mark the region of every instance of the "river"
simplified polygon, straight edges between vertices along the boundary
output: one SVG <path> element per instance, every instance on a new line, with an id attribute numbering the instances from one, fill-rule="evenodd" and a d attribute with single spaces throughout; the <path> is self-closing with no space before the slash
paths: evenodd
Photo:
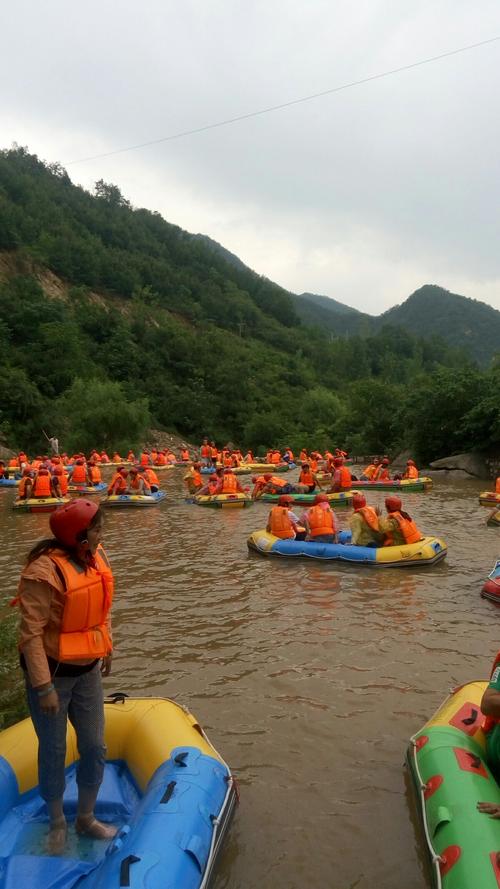
<path id="1" fill-rule="evenodd" d="M 220 860 L 214 889 L 422 889 L 429 884 L 422 846 L 415 833 L 403 767 L 406 743 L 455 685 L 485 676 L 500 644 L 500 629 L 495 605 L 479 597 L 481 585 L 497 557 L 500 530 L 486 528 L 487 509 L 478 505 L 478 492 L 488 486 L 483 482 L 437 482 L 430 493 L 407 495 L 404 504 L 423 531 L 443 537 L 449 545 L 448 559 L 431 569 L 372 569 L 304 561 L 275 560 L 247 552 L 247 533 L 266 524 L 267 508 L 263 503 L 235 511 L 204 509 L 185 503 L 181 468 L 164 474 L 168 499 L 158 509 L 107 511 L 104 540 L 118 582 L 114 618 L 115 654 L 113 674 L 106 682 L 108 690 L 173 697 L 193 711 L 238 778 L 242 799 Z M 36 539 L 46 535 L 48 517 L 16 514 L 11 511 L 13 492 L 0 491 L 0 563 L 5 597 L 13 594 L 24 555 Z M 369 501 L 383 505 L 383 493 L 373 493 Z M 349 514 L 336 511 L 342 526 Z"/>

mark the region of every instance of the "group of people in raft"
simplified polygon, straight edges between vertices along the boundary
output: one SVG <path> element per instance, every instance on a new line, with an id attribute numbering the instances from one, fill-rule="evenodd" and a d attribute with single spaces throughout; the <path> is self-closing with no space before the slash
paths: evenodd
<path id="1" fill-rule="evenodd" d="M 385 499 L 386 516 L 382 515 L 379 508 L 367 505 L 365 496 L 359 492 L 353 495 L 352 506 L 354 511 L 349 521 L 352 545 L 367 547 L 393 546 L 415 543 L 422 539 L 423 535 L 410 515 L 402 509 L 402 501 L 397 495 L 389 496 Z M 280 496 L 277 505 L 272 507 L 269 514 L 266 530 L 276 538 L 306 540 L 321 543 L 336 543 L 338 530 L 334 513 L 325 494 L 320 493 L 316 495 L 312 506 L 304 511 L 300 517 L 292 510 L 293 500 L 287 493 Z"/>

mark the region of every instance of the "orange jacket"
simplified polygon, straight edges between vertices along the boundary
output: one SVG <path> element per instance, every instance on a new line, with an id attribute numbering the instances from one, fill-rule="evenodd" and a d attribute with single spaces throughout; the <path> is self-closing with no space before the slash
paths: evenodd
<path id="1" fill-rule="evenodd" d="M 89 469 L 89 473 L 90 479 L 92 483 L 97 484 L 102 481 L 102 476 L 99 467 L 90 464 Z"/>
<path id="2" fill-rule="evenodd" d="M 110 462 L 118 463 L 122 463 L 123 461 L 122 457 L 116 452 L 113 454 L 112 461 Z"/>
<path id="3" fill-rule="evenodd" d="M 181 451 L 181 460 L 186 462 L 190 460 L 189 451 L 186 449 L 185 449 Z"/>
<path id="4" fill-rule="evenodd" d="M 211 450 L 210 446 L 207 444 L 201 446 L 200 451 L 201 457 L 206 458 L 210 457 L 211 455 Z"/>
<path id="5" fill-rule="evenodd" d="M 26 488 L 28 483 L 32 485 L 32 479 L 28 476 L 23 476 L 19 483 L 17 495 L 17 499 L 24 499 L 26 496 Z"/>
<path id="6" fill-rule="evenodd" d="M 355 511 L 358 513 L 363 517 L 363 519 L 370 528 L 375 531 L 379 531 L 379 521 L 378 516 L 374 508 L 369 506 L 365 506 Z"/>
<path id="7" fill-rule="evenodd" d="M 389 513 L 388 517 L 396 520 L 400 531 L 404 539 L 406 545 L 417 542 L 422 539 L 422 535 L 413 520 L 404 518 L 399 511 Z M 393 545 L 393 538 L 390 534 L 384 542 L 385 546 Z"/>
<path id="8" fill-rule="evenodd" d="M 167 464 L 167 460 L 166 455 L 162 453 L 158 453 L 157 460 L 155 461 L 157 466 L 163 466 Z"/>
<path id="9" fill-rule="evenodd" d="M 314 538 L 317 536 L 336 533 L 336 526 L 334 517 L 331 509 L 324 509 L 321 504 L 317 504 L 309 509 L 307 516 L 307 521 L 310 531 L 310 536 Z"/>
<path id="10" fill-rule="evenodd" d="M 51 482 L 51 478 L 47 470 L 40 470 L 34 481 L 32 492 L 32 497 L 37 497 L 44 498 L 52 496 Z"/>
<path id="11" fill-rule="evenodd" d="M 350 489 L 352 485 L 352 477 L 349 469 L 344 466 L 340 466 L 335 469 L 334 483 L 344 489 Z"/>
<path id="12" fill-rule="evenodd" d="M 363 471 L 363 475 L 369 480 L 373 479 L 373 478 L 379 467 L 372 463 L 367 466 Z"/>
<path id="13" fill-rule="evenodd" d="M 281 488 L 285 486 L 286 486 L 287 482 L 283 479 L 276 476 L 272 476 L 270 480 L 265 481 L 264 479 L 264 484 L 271 484 L 275 487 Z"/>
<path id="14" fill-rule="evenodd" d="M 74 484 L 83 484 L 83 485 L 87 483 L 87 473 L 85 465 L 75 465 L 71 478 L 71 483 Z"/>
<path id="15" fill-rule="evenodd" d="M 104 550 L 99 546 L 94 558 L 95 567 L 88 567 L 85 571 L 65 554 L 54 552 L 50 552 L 50 558 L 54 562 L 64 578 L 66 593 L 59 640 L 59 661 L 70 662 L 90 658 L 98 658 L 108 656 L 112 650 L 112 644 L 107 625 L 107 617 L 112 604 L 114 588 L 113 576 Z"/>
<path id="16" fill-rule="evenodd" d="M 284 507 L 276 506 L 271 509 L 269 516 L 270 530 L 271 534 L 281 539 L 290 539 L 295 537 L 295 532 L 293 528 L 291 520 L 288 513 L 288 508 Z"/>
<path id="17" fill-rule="evenodd" d="M 150 463 L 149 455 L 147 453 L 143 452 L 142 452 L 140 456 L 140 464 L 143 466 L 148 466 Z"/>
<path id="18" fill-rule="evenodd" d="M 65 497 L 68 492 L 68 475 L 64 472 L 60 475 L 55 475 L 54 478 L 59 483 L 59 487 L 61 492 L 61 496 Z"/>
<path id="19" fill-rule="evenodd" d="M 495 486 L 495 493 L 500 493 L 500 477 L 496 479 Z"/>
<path id="20" fill-rule="evenodd" d="M 299 477 L 299 483 L 304 485 L 311 486 L 315 485 L 315 479 L 311 471 L 301 470 Z"/>
<path id="21" fill-rule="evenodd" d="M 308 455 L 306 450 L 304 449 L 302 449 L 299 456 L 299 460 L 301 463 L 309 461 L 308 460 Z"/>
<path id="22" fill-rule="evenodd" d="M 145 469 L 143 474 L 148 484 L 153 484 L 159 486 L 160 483 L 157 475 L 153 469 L 149 468 Z"/>
<path id="23" fill-rule="evenodd" d="M 407 468 L 403 476 L 404 479 L 419 479 L 419 472 L 417 467 L 413 465 L 407 466 Z M 497 493 L 500 493 L 500 484 L 498 489 Z M 500 479 L 496 481 L 500 481 Z"/>
<path id="24" fill-rule="evenodd" d="M 108 495 L 115 494 L 119 495 L 125 493 L 127 489 L 127 481 L 120 473 L 116 472 L 113 477 L 109 486 L 108 487 Z"/>
<path id="25" fill-rule="evenodd" d="M 226 494 L 232 494 L 237 493 L 238 489 L 238 484 L 236 476 L 233 474 L 228 474 L 223 476 L 221 493 Z"/>
<path id="26" fill-rule="evenodd" d="M 270 462 L 275 465 L 277 465 L 281 463 L 281 456 L 279 452 L 272 452 Z"/>

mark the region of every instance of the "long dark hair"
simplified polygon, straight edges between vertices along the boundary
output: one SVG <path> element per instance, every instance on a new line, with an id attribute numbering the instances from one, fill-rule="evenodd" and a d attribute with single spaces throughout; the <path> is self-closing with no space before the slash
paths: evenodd
<path id="1" fill-rule="evenodd" d="M 27 556 L 27 564 L 30 564 L 42 555 L 49 553 L 54 550 L 62 550 L 73 559 L 77 561 L 82 561 L 78 557 L 76 549 L 63 543 L 54 537 L 49 538 L 45 538 L 37 542 L 29 552 Z M 93 528 L 102 518 L 102 509 L 99 507 L 89 524 L 85 529 L 78 533 L 76 540 L 80 542 L 84 540 L 88 530 Z"/>

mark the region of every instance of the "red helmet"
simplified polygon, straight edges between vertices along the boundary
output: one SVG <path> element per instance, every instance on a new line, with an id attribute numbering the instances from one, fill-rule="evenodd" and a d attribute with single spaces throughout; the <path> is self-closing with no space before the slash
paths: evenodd
<path id="1" fill-rule="evenodd" d="M 339 467 L 343 465 L 343 458 L 341 457 L 335 457 L 333 461 L 334 466 Z"/>
<path id="2" fill-rule="evenodd" d="M 366 506 L 366 499 L 364 495 L 359 493 L 353 494 L 352 505 L 355 511 L 356 510 L 360 509 Z"/>
<path id="3" fill-rule="evenodd" d="M 390 462 L 389 458 L 385 457 L 382 460 L 382 464 L 385 465 L 389 465 L 390 463 Z"/>
<path id="4" fill-rule="evenodd" d="M 272 478 L 272 474 L 268 473 L 267 473 L 263 475 L 264 479 L 264 480 L 268 481 Z"/>
<path id="5" fill-rule="evenodd" d="M 401 510 L 402 504 L 402 500 L 397 496 L 393 495 L 385 498 L 385 505 L 389 513 L 390 512 L 396 512 Z"/>
<path id="6" fill-rule="evenodd" d="M 321 494 L 321 493 L 316 495 L 314 500 L 314 504 L 316 504 L 324 502 L 329 503 L 328 498 L 326 494 Z"/>
<path id="7" fill-rule="evenodd" d="M 97 512 L 99 507 L 96 503 L 86 499 L 79 498 L 71 501 L 55 510 L 50 516 L 49 522 L 51 530 L 57 540 L 67 546 L 74 547 L 77 543 L 77 538 L 79 534 L 87 529 Z"/>
<path id="8" fill-rule="evenodd" d="M 415 465 L 413 459 L 408 459 L 407 461 L 407 465 Z"/>
<path id="9" fill-rule="evenodd" d="M 280 506 L 287 506 L 294 502 L 290 495 L 280 495 L 278 502 L 279 507 Z"/>
<path id="10" fill-rule="evenodd" d="M 54 470 L 54 474 L 60 476 L 58 475 L 63 475 L 64 470 L 63 469 L 62 465 L 59 464 L 55 466 Z"/>
<path id="11" fill-rule="evenodd" d="M 212 481 L 218 481 L 218 476 L 216 474 L 212 474 L 209 476 L 209 480 Z"/>

